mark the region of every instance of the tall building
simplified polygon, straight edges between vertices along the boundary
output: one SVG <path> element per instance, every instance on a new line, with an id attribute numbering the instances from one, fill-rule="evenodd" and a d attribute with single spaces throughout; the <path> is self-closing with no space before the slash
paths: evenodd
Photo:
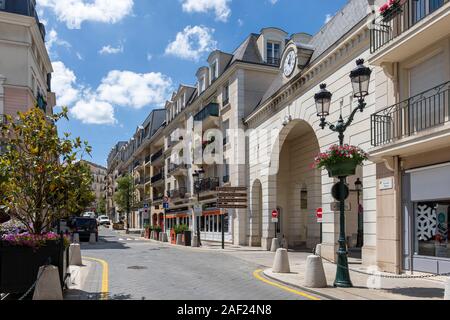
<path id="1" fill-rule="evenodd" d="M 105 186 L 106 181 L 107 169 L 100 165 L 84 160 L 81 161 L 88 166 L 90 170 L 93 179 L 92 184 L 92 190 L 95 194 L 95 201 L 85 210 L 96 212 L 99 204 L 102 199 L 106 201 L 106 184 Z M 105 211 L 101 213 L 106 213 Z"/>
<path id="2" fill-rule="evenodd" d="M 18 111 L 26 111 L 37 103 L 40 108 L 50 115 L 56 103 L 55 95 L 51 90 L 51 74 L 53 70 L 45 45 L 45 26 L 39 22 L 35 7 L 35 0 L 2 0 L 0 4 L 0 115 L 2 121 L 5 114 L 15 116 Z"/>

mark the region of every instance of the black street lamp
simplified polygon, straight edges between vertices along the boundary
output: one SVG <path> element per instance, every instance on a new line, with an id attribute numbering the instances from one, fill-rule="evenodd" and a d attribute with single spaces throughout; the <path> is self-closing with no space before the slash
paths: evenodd
<path id="1" fill-rule="evenodd" d="M 369 68 L 364 66 L 364 60 L 360 59 L 356 61 L 357 66 L 350 74 L 354 97 L 358 99 L 358 106 L 352 111 L 346 123 L 341 114 L 337 123 L 333 124 L 326 121 L 326 117 L 330 114 L 330 109 L 332 94 L 326 88 L 326 84 L 320 84 L 320 90 L 314 97 L 316 102 L 317 114 L 321 121 L 320 126 L 323 129 L 328 126 L 330 130 L 339 134 L 340 147 L 344 145 L 344 133 L 353 121 L 357 111 L 363 112 L 366 106 L 365 99 L 368 93 L 370 78 L 372 72 Z M 337 262 L 337 272 L 334 287 L 352 287 L 348 266 L 348 256 L 345 229 L 345 199 L 348 189 L 346 185 L 346 176 L 339 176 L 338 192 L 340 205 L 340 221 L 339 248 L 337 252 L 338 257 Z"/>
<path id="2" fill-rule="evenodd" d="M 201 169 L 199 170 L 194 171 L 193 175 L 194 183 L 194 188 L 196 192 L 197 196 L 197 205 L 200 205 L 200 200 L 201 182 L 203 178 L 205 171 Z M 200 227 L 200 223 L 201 217 L 202 216 L 198 217 L 194 214 L 196 225 L 198 246 L 202 246 L 201 242 Z"/>
<path id="3" fill-rule="evenodd" d="M 363 190 L 363 185 L 359 178 L 358 178 L 355 183 L 355 190 L 357 191 L 357 195 L 358 215 L 358 225 L 357 238 L 357 242 L 356 247 L 358 248 L 362 248 L 363 246 L 363 212 L 362 207 L 360 203 L 360 195 Z"/>

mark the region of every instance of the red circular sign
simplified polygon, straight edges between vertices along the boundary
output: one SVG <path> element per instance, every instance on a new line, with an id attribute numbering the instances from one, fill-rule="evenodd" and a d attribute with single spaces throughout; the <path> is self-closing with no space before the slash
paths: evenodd
<path id="1" fill-rule="evenodd" d="M 278 211 L 277 210 L 273 210 L 272 212 L 272 216 L 273 218 L 277 218 L 278 216 Z"/>
<path id="2" fill-rule="evenodd" d="M 316 214 L 317 218 L 322 218 L 323 214 L 323 212 L 322 208 L 318 208 L 316 211 Z"/>

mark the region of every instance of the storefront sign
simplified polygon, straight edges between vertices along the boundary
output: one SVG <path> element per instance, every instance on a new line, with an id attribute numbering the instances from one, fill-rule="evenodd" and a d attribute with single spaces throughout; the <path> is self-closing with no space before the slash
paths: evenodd
<path id="1" fill-rule="evenodd" d="M 379 183 L 379 190 L 388 190 L 393 189 L 393 178 L 391 177 L 389 178 L 385 178 L 380 180 Z"/>

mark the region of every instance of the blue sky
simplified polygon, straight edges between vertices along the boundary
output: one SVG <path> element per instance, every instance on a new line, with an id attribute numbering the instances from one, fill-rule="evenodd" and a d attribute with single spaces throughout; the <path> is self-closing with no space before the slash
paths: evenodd
<path id="1" fill-rule="evenodd" d="M 195 84 L 195 74 L 199 66 L 204 65 L 209 52 L 215 48 L 231 53 L 251 32 L 257 33 L 264 27 L 273 26 L 281 28 L 290 33 L 301 32 L 316 33 L 325 22 L 328 16 L 334 14 L 345 4 L 347 0 L 38 0 L 38 12 L 47 29 L 47 46 L 55 69 L 52 85 L 58 99 L 58 105 L 67 105 L 70 110 L 70 121 L 59 123 L 59 132 L 71 132 L 74 137 L 79 136 L 93 146 L 92 161 L 104 165 L 108 154 L 117 141 L 128 140 L 152 109 L 162 107 L 165 101 L 180 83 Z"/>

